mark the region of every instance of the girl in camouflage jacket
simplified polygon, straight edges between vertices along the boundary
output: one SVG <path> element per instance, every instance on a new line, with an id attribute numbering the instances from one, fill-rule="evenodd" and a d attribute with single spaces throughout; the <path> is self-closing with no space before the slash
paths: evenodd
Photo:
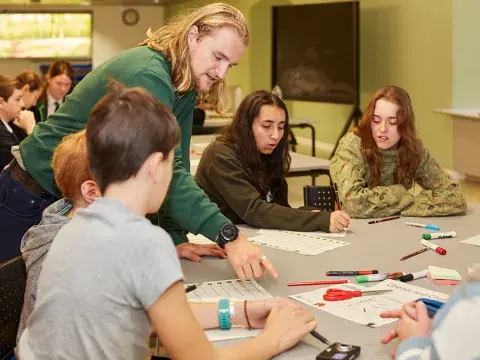
<path id="1" fill-rule="evenodd" d="M 444 171 L 417 137 L 414 120 L 414 114 L 409 95 L 401 88 L 394 86 L 386 86 L 376 92 L 366 107 L 358 129 L 345 135 L 341 140 L 330 165 L 331 180 L 338 186 L 340 200 L 344 210 L 352 217 L 362 218 L 391 216 L 399 213 L 404 216 L 441 216 L 466 213 L 467 205 L 458 183 Z M 414 196 L 410 190 L 416 183 L 422 187 L 422 191 Z"/>

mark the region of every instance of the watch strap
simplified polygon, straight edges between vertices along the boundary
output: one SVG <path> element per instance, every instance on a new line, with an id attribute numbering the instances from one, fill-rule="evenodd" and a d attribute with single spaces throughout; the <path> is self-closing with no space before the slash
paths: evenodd
<path id="1" fill-rule="evenodd" d="M 227 330 L 231 328 L 230 313 L 230 303 L 229 299 L 221 299 L 218 303 L 218 314 L 219 328 L 223 330 Z"/>

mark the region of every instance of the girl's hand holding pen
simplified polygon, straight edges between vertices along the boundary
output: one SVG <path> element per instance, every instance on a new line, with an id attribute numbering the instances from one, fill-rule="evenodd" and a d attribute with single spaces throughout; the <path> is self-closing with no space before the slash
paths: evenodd
<path id="1" fill-rule="evenodd" d="M 330 232 L 340 232 L 349 227 L 350 223 L 350 216 L 346 213 L 342 211 L 338 210 L 333 212 L 332 213 L 330 217 L 330 229 L 329 227 Z"/>

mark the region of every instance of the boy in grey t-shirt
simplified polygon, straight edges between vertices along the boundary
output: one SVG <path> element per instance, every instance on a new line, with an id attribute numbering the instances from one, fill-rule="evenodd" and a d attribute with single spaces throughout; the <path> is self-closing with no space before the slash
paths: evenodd
<path id="1" fill-rule="evenodd" d="M 39 281 L 36 306 L 29 320 L 28 332 L 29 344 L 35 343 L 36 354 L 41 358 L 98 359 L 145 359 L 148 354 L 146 340 L 151 329 L 146 312 L 169 286 L 183 277 L 173 242 L 164 230 L 151 224 L 147 219 L 134 214 L 120 201 L 101 197 L 87 208 L 78 211 L 71 221 L 58 234 L 43 265 Z M 64 306 L 73 302 L 76 306 Z"/>
<path id="2" fill-rule="evenodd" d="M 147 340 L 151 327 L 147 312 L 167 288 L 184 277 L 172 239 L 164 230 L 151 224 L 145 217 L 145 213 L 155 211 L 160 207 L 171 179 L 172 151 L 179 139 L 179 129 L 171 113 L 157 101 L 152 103 L 152 99 L 144 90 L 128 89 L 110 94 L 94 108 L 90 121 L 96 126 L 87 127 L 87 143 L 90 137 L 89 156 L 93 175 L 105 197 L 98 199 L 88 208 L 79 210 L 70 222 L 62 228 L 56 237 L 44 262 L 38 282 L 36 305 L 29 319 L 27 328 L 19 343 L 20 358 L 25 359 L 145 359 L 148 355 Z M 137 122 L 139 127 L 149 127 L 154 121 L 162 126 L 151 127 L 151 138 L 146 141 L 142 149 L 137 149 L 137 159 L 123 157 L 118 151 L 124 151 L 131 147 L 137 147 L 135 134 L 127 135 L 119 146 L 105 146 L 105 142 L 112 141 L 110 128 L 129 124 L 128 119 L 136 119 L 132 112 L 142 120 Z M 117 110 L 105 117 L 105 108 L 113 103 L 117 104 Z M 105 165 L 107 158 L 120 160 L 110 162 L 116 169 Z M 136 128 L 123 130 L 135 133 Z M 90 146 L 94 142 L 101 146 Z"/>

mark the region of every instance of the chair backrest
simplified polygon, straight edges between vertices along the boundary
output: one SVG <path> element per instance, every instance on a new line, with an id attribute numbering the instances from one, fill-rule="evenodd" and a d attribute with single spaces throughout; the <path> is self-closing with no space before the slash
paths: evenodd
<path id="1" fill-rule="evenodd" d="M 314 207 L 323 211 L 335 211 L 335 202 L 336 200 L 334 188 L 333 186 L 313 186 L 307 185 L 303 187 L 304 195 L 304 205 Z"/>
<path id="2" fill-rule="evenodd" d="M 0 359 L 8 359 L 12 356 L 16 341 L 16 337 L 20 320 L 21 313 L 23 305 L 26 282 L 26 271 L 24 262 L 21 256 L 0 264 Z"/>
<path id="3" fill-rule="evenodd" d="M 206 114 L 204 110 L 200 108 L 196 107 L 193 112 L 193 125 L 202 126 L 204 125 Z"/>

